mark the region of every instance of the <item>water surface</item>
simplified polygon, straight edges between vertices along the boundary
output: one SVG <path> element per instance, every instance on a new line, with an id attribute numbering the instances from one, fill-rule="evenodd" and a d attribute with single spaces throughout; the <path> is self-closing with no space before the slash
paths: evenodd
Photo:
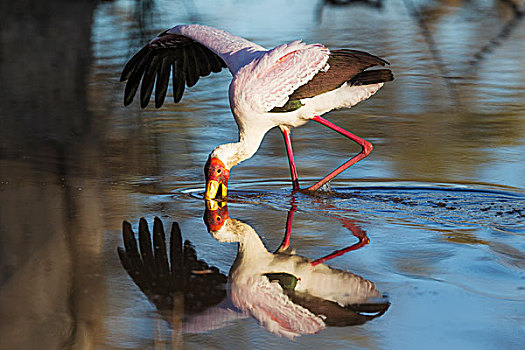
<path id="1" fill-rule="evenodd" d="M 1 161 L 0 298 L 0 338 L 5 349 L 58 348 L 136 349 L 159 348 L 310 348 L 403 349 L 410 348 L 519 349 L 525 338 L 525 162 L 525 79 L 523 5 L 507 1 L 469 2 L 392 0 L 369 4 L 358 2 L 338 7 L 318 1 L 149 1 L 141 3 L 126 1 L 43 4 L 34 11 L 26 11 L 23 4 L 3 5 L 0 67 Z M 160 217 L 166 228 L 178 221 L 184 238 L 192 241 L 198 256 L 227 276 L 238 251 L 235 243 L 220 243 L 208 233 L 203 220 L 203 167 L 210 151 L 218 144 L 236 140 L 236 127 L 228 107 L 227 88 L 231 77 L 227 71 L 202 79 L 185 93 L 182 103 L 141 110 L 137 102 L 126 108 L 122 105 L 124 85 L 118 79 L 126 60 L 155 34 L 179 23 L 202 23 L 224 29 L 269 47 L 300 38 L 308 42 L 321 42 L 332 48 L 349 47 L 368 51 L 388 60 L 397 79 L 351 110 L 333 111 L 325 117 L 370 141 L 375 145 L 373 154 L 332 181 L 332 194 L 291 194 L 285 150 L 278 130 L 270 131 L 256 155 L 231 171 L 229 214 L 254 228 L 270 252 L 280 246 L 289 210 L 295 205 L 291 244 L 298 254 L 315 259 L 357 242 L 349 227 L 365 232 L 371 243 L 326 263 L 371 280 L 392 304 L 383 316 L 354 327 L 328 327 L 319 333 L 290 339 L 270 333 L 253 317 L 237 318 L 223 327 L 194 333 L 181 333 L 180 324 L 166 318 L 131 279 L 118 258 L 117 247 L 122 246 L 121 221 L 128 220 L 136 232 L 140 216 L 152 224 L 154 216 Z M 292 132 L 301 185 L 311 184 L 360 149 L 319 125 L 309 124 Z M 21 33 L 37 33 L 34 45 L 21 45 Z"/>

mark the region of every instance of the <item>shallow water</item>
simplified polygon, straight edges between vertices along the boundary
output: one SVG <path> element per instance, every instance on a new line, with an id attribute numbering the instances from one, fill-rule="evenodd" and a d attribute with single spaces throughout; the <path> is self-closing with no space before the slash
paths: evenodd
<path id="1" fill-rule="evenodd" d="M 504 1 L 469 2 L 392 0 L 375 7 L 362 1 L 339 7 L 316 1 L 208 1 L 86 2 L 42 4 L 29 13 L 21 4 L 4 5 L 0 67 L 1 161 L 0 192 L 0 329 L 1 349 L 99 348 L 104 349 L 191 348 L 308 348 L 404 349 L 409 348 L 518 349 L 525 338 L 525 162 L 525 79 L 523 3 Z M 154 216 L 162 219 L 167 232 L 173 221 L 179 222 L 183 238 L 191 241 L 200 259 L 227 275 L 237 255 L 236 243 L 220 243 L 209 234 L 203 221 L 203 166 L 210 151 L 218 144 L 236 140 L 236 128 L 227 103 L 228 72 L 201 79 L 177 105 L 169 102 L 161 109 L 122 106 L 124 85 L 117 80 L 125 61 L 155 34 L 178 23 L 202 23 L 222 28 L 268 47 L 300 38 L 334 48 L 347 47 L 366 50 L 388 60 L 396 78 L 370 99 L 352 109 L 331 112 L 325 117 L 374 143 L 374 153 L 334 179 L 331 193 L 291 195 L 286 154 L 279 131 L 271 130 L 256 155 L 232 170 L 228 204 L 229 216 L 251 225 L 271 252 L 281 244 L 289 211 L 294 206 L 291 245 L 297 254 L 314 260 L 357 242 L 356 233 L 365 233 L 371 243 L 326 262 L 331 267 L 349 271 L 373 282 L 391 303 L 384 315 L 358 326 L 329 327 L 315 334 L 298 336 L 293 340 L 273 334 L 253 315 L 242 315 L 215 329 L 185 332 L 180 308 L 168 313 L 155 306 L 132 280 L 118 258 L 117 247 L 123 247 L 122 221 L 129 221 L 136 233 L 140 216 L 152 224 Z M 319 125 L 311 123 L 292 132 L 301 185 L 311 184 L 359 149 Z M 38 44 L 20 45 L 20 33 L 34 32 Z"/>

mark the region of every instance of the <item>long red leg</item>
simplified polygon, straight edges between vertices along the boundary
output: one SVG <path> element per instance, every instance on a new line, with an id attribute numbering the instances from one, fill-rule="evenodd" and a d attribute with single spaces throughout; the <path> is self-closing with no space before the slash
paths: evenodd
<path id="1" fill-rule="evenodd" d="M 283 135 L 284 141 L 285 141 L 286 147 L 289 163 L 291 177 L 292 181 L 293 191 L 296 191 L 300 189 L 294 158 L 293 153 L 291 142 L 290 130 L 289 128 L 284 126 L 280 126 L 280 129 Z"/>
<path id="2" fill-rule="evenodd" d="M 293 219 L 294 212 L 297 210 L 296 205 L 292 202 L 291 207 L 288 213 L 287 218 L 286 224 L 285 233 L 283 240 L 280 246 L 276 251 L 276 252 L 280 252 L 285 250 L 289 248 L 291 238 L 291 234 Z"/>
<path id="3" fill-rule="evenodd" d="M 333 252 L 321 258 L 315 260 L 310 264 L 313 266 L 320 264 L 351 251 L 357 250 L 370 243 L 370 241 L 365 231 L 361 229 L 358 225 L 349 220 L 341 219 L 344 227 L 349 229 L 355 237 L 356 237 L 360 240 L 358 242 L 348 247 Z"/>
<path id="4" fill-rule="evenodd" d="M 365 140 L 336 125 L 325 119 L 319 116 L 315 116 L 312 120 L 313 120 L 335 131 L 357 143 L 362 147 L 362 151 L 340 166 L 315 184 L 306 189 L 313 191 L 318 189 L 326 183 L 345 170 L 352 165 L 369 155 L 373 148 L 372 144 Z"/>
<path id="5" fill-rule="evenodd" d="M 339 250 L 335 251 L 332 253 L 324 257 L 318 259 L 312 262 L 311 265 L 315 266 L 316 265 L 321 264 L 336 257 L 338 257 L 350 251 L 356 250 L 361 248 L 370 242 L 367 236 L 364 240 L 361 240 L 353 245 L 349 247 Z"/>

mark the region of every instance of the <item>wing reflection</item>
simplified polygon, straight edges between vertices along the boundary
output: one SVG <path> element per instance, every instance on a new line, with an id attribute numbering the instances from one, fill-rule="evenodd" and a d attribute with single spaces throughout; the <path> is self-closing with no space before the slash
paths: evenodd
<path id="1" fill-rule="evenodd" d="M 290 338 L 303 334 L 316 333 L 328 326 L 348 326 L 362 324 L 384 314 L 391 304 L 377 289 L 374 283 L 350 272 L 330 267 L 322 263 L 349 250 L 355 250 L 356 245 L 335 252 L 324 258 L 313 260 L 294 254 L 284 242 L 290 242 L 285 238 L 280 248 L 274 253 L 269 252 L 254 229 L 249 225 L 238 220 L 230 218 L 226 204 L 208 200 L 204 220 L 212 236 L 220 242 L 238 242 L 238 253 L 229 275 L 230 288 L 229 293 L 234 305 L 253 316 L 264 327 L 273 333 Z M 290 235 L 291 217 L 289 212 L 287 225 L 286 236 Z M 358 229 L 357 236 L 363 237 L 364 231 Z M 358 226 L 347 225 L 350 230 Z M 358 246 L 364 245 L 361 238 Z"/>
<path id="2" fill-rule="evenodd" d="M 166 246 L 166 239 L 162 223 L 159 218 L 154 218 L 153 239 L 153 247 L 150 232 L 145 219 L 141 218 L 139 223 L 138 246 L 133 230 L 128 222 L 123 222 L 123 238 L 125 249 L 118 247 L 118 252 L 122 265 L 139 288 L 156 307 L 164 318 L 171 324 L 175 318 L 182 317 L 182 332 L 201 332 L 225 326 L 233 320 L 244 316 L 232 306 L 227 296 L 226 289 L 227 277 L 215 267 L 198 258 L 195 250 L 190 241 L 186 240 L 183 245 L 180 228 L 176 222 L 173 223 L 171 232 L 169 261 Z"/>

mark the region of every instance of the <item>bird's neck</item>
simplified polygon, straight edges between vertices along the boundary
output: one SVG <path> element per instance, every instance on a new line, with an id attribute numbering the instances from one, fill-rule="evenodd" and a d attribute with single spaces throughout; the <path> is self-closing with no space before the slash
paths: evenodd
<path id="1" fill-rule="evenodd" d="M 239 142 L 224 144 L 215 148 L 211 154 L 211 157 L 220 159 L 225 165 L 225 167 L 229 170 L 234 166 L 247 159 L 248 159 L 254 155 L 258 149 L 268 129 L 264 128 L 257 128 L 248 132 L 243 130 L 239 132 Z"/>
<path id="2" fill-rule="evenodd" d="M 236 226 L 236 234 L 238 238 L 238 249 L 236 258 L 230 272 L 234 275 L 238 269 L 246 270 L 246 269 L 250 270 L 257 269 L 268 264 L 268 262 L 273 258 L 273 254 L 268 251 L 257 232 L 249 225 L 234 219 Z"/>
<path id="3" fill-rule="evenodd" d="M 239 234 L 239 241 L 238 254 L 244 256 L 251 256 L 266 255 L 270 254 L 264 245 L 260 237 L 257 233 L 250 225 L 240 222 L 241 232 L 243 232 Z"/>

